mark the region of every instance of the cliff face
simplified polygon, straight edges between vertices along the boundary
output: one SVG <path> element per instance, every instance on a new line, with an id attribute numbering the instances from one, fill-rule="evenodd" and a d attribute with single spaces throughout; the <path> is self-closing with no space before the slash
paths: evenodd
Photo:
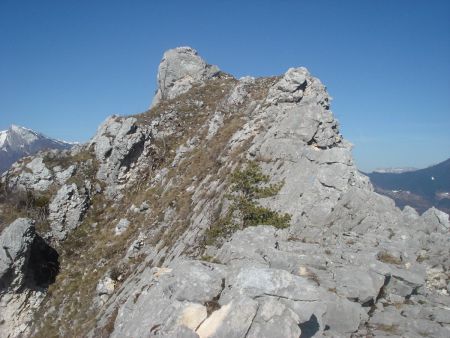
<path id="1" fill-rule="evenodd" d="M 13 327 L 7 317 L 0 320 L 1 336 L 31 335 L 36 336 L 146 337 L 151 336 L 186 337 L 219 337 L 422 336 L 448 337 L 450 320 L 448 289 L 449 273 L 449 216 L 432 208 L 421 216 L 409 208 L 397 209 L 392 200 L 374 193 L 369 181 L 353 165 L 350 144 L 342 138 L 330 108 L 330 100 L 325 87 L 304 68 L 292 68 L 280 77 L 236 79 L 203 61 L 194 49 L 183 47 L 166 52 L 159 68 L 157 94 L 150 110 L 137 116 L 107 118 L 89 143 L 68 153 L 56 152 L 22 160 L 2 177 L 3 195 L 2 218 L 5 225 L 18 216 L 36 218 L 33 228 L 59 255 L 56 280 L 35 290 L 15 278 L 14 284 L 3 278 L 2 306 L 19 319 L 22 326 Z M 30 266 L 28 259 L 14 260 L 19 263 L 1 265 L 0 278 Z M 272 183 L 270 194 L 250 194 L 264 177 Z M 22 190 L 28 190 L 26 207 L 7 196 L 18 196 Z M 275 222 L 282 214 L 289 216 L 289 227 Z M 259 168 L 249 177 L 238 176 L 250 167 Z M 20 305 L 29 304 L 32 299 L 37 305 L 25 313 Z M 18 291 L 28 293 L 28 299 L 9 296 Z M 51 266 L 49 257 L 40 266 Z"/>

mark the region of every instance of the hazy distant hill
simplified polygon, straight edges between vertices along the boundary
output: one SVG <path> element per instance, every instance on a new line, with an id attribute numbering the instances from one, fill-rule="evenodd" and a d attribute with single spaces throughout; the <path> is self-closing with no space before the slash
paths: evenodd
<path id="1" fill-rule="evenodd" d="M 373 171 L 375 173 L 402 173 L 414 171 L 418 170 L 419 169 L 412 167 L 391 168 L 393 167 L 389 168 L 378 168 Z"/>
<path id="2" fill-rule="evenodd" d="M 8 130 L 0 131 L 0 174 L 7 170 L 11 165 L 22 157 L 32 155 L 41 150 L 48 149 L 68 149 L 74 145 L 72 144 L 47 137 L 30 129 L 14 125 L 12 125 Z"/>
<path id="3" fill-rule="evenodd" d="M 377 191 L 394 199 L 399 207 L 403 207 L 405 205 L 409 205 L 415 208 L 420 212 L 425 211 L 428 207 L 434 206 L 450 214 L 450 159 L 441 163 L 427 168 L 414 171 L 399 173 L 385 173 L 375 172 L 368 174 Z"/>

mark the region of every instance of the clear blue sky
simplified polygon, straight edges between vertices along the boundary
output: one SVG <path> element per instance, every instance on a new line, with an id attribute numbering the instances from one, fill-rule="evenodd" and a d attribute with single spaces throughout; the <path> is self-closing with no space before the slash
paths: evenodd
<path id="1" fill-rule="evenodd" d="M 32 128 L 54 137 L 74 141 L 87 141 L 94 133 L 99 123 L 112 113 L 127 115 L 143 111 L 150 105 L 155 88 L 157 67 L 164 50 L 182 45 L 189 45 L 197 49 L 207 61 L 238 77 L 246 75 L 262 76 L 284 73 L 290 66 L 305 66 L 325 83 L 334 99 L 332 109 L 341 123 L 344 136 L 355 144 L 354 154 L 359 167 L 364 170 L 389 166 L 411 166 L 422 167 L 450 158 L 450 1 L 381 0 L 249 1 L 126 1 L 42 0 L 36 1 L 0 0 L 0 130 L 14 123 Z"/>

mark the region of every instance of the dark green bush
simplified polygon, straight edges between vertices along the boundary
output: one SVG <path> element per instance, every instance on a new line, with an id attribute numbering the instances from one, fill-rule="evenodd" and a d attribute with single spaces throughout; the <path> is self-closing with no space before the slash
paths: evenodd
<path id="1" fill-rule="evenodd" d="M 231 193 L 226 196 L 232 203 L 225 217 L 219 218 L 210 228 L 206 233 L 206 244 L 210 245 L 215 243 L 217 239 L 222 238 L 229 237 L 234 231 L 251 226 L 264 225 L 271 225 L 280 229 L 288 227 L 292 216 L 288 214 L 281 214 L 275 211 L 257 204 L 257 199 L 274 196 L 278 193 L 283 185 L 283 183 L 269 184 L 270 176 L 263 174 L 261 169 L 256 162 L 250 162 L 244 170 L 238 170 L 231 174 Z M 236 218 L 238 221 L 236 225 Z"/>

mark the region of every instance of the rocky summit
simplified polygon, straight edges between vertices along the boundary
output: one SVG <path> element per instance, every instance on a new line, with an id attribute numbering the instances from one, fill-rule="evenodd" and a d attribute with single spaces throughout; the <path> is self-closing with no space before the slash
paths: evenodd
<path id="1" fill-rule="evenodd" d="M 375 193 L 369 179 L 358 171 L 351 158 L 351 144 L 341 136 L 325 86 L 304 67 L 288 69 L 282 76 L 238 79 L 206 63 L 193 48 L 183 47 L 166 51 L 158 69 L 158 90 L 148 111 L 131 117 L 110 116 L 88 143 L 68 151 L 44 152 L 22 159 L 1 177 L 0 214 L 0 337 L 425 337 L 450 337 L 450 244 L 448 215 L 433 208 L 420 215 L 408 205 L 401 211 L 390 198 Z"/>

